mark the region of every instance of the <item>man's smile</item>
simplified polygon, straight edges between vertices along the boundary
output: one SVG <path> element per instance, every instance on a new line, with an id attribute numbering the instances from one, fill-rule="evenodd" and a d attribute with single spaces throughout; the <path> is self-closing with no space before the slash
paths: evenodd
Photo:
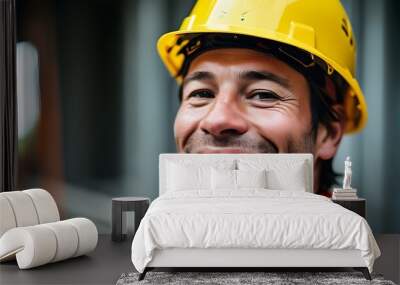
<path id="1" fill-rule="evenodd" d="M 210 153 L 245 153 L 249 152 L 245 150 L 240 148 L 221 147 L 213 147 L 209 146 L 209 147 L 200 148 L 197 152 L 198 153 L 203 153 L 201 154 Z"/>

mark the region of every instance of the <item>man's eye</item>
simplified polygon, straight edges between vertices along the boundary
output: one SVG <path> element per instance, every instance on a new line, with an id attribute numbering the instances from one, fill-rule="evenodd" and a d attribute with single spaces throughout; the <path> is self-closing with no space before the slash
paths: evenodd
<path id="1" fill-rule="evenodd" d="M 198 98 L 203 99 L 214 98 L 214 93 L 212 91 L 208 90 L 196 90 L 189 94 L 188 98 Z"/>
<path id="2" fill-rule="evenodd" d="M 251 99 L 263 101 L 269 101 L 278 100 L 282 98 L 274 92 L 270 91 L 255 91 L 257 92 L 253 92 L 249 97 L 248 95 L 248 99 Z"/>

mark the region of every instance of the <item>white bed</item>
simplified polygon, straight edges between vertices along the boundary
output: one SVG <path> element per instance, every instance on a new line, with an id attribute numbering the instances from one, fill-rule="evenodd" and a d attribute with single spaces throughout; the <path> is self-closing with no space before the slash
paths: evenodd
<path id="1" fill-rule="evenodd" d="M 132 244 L 132 261 L 137 270 L 142 273 L 141 279 L 149 269 L 157 267 L 292 267 L 352 267 L 361 269 L 366 277 L 370 278 L 374 261 L 381 254 L 366 220 L 358 215 L 331 202 L 328 198 L 313 194 L 313 157 L 309 154 L 217 154 L 210 155 L 194 154 L 161 154 L 159 164 L 159 185 L 160 197 L 154 200 L 139 227 Z M 252 175 L 261 169 L 267 170 L 265 179 L 271 183 L 262 188 L 248 187 L 260 184 L 256 176 L 239 182 L 240 173 Z M 217 178 L 225 173 L 235 173 L 235 189 L 224 185 L 225 181 Z M 193 168 L 201 169 L 193 176 L 187 170 Z M 207 177 L 210 165 L 215 173 Z M 237 188 L 240 183 L 247 187 Z M 169 169 L 180 166 L 173 171 Z"/>

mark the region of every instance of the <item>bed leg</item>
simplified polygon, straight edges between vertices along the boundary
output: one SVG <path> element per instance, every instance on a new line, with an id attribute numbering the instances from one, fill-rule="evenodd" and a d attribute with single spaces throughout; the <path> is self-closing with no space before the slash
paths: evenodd
<path id="1" fill-rule="evenodd" d="M 367 267 L 357 267 L 353 269 L 356 269 L 354 270 L 360 271 L 362 272 L 366 280 L 372 280 L 371 276 Z"/>
<path id="2" fill-rule="evenodd" d="M 146 267 L 143 272 L 139 274 L 138 281 L 140 281 L 144 279 L 146 274 L 148 270 Z"/>

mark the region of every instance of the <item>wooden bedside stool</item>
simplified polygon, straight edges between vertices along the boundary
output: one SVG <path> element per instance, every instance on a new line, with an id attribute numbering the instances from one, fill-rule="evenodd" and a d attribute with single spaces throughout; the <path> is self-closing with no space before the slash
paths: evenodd
<path id="1" fill-rule="evenodd" d="M 364 218 L 366 218 L 366 199 L 362 198 L 358 198 L 350 200 L 338 199 L 332 199 L 333 202 L 342 206 L 343 207 L 356 213 Z"/>
<path id="2" fill-rule="evenodd" d="M 135 216 L 135 221 L 134 223 L 135 229 L 133 234 L 135 234 L 142 218 L 143 218 L 148 208 L 150 203 L 150 199 L 145 197 L 121 197 L 117 198 L 112 198 L 112 241 L 121 241 L 125 240 L 127 235 L 123 231 L 123 224 L 127 224 L 124 220 L 124 212 L 134 212 Z"/>

